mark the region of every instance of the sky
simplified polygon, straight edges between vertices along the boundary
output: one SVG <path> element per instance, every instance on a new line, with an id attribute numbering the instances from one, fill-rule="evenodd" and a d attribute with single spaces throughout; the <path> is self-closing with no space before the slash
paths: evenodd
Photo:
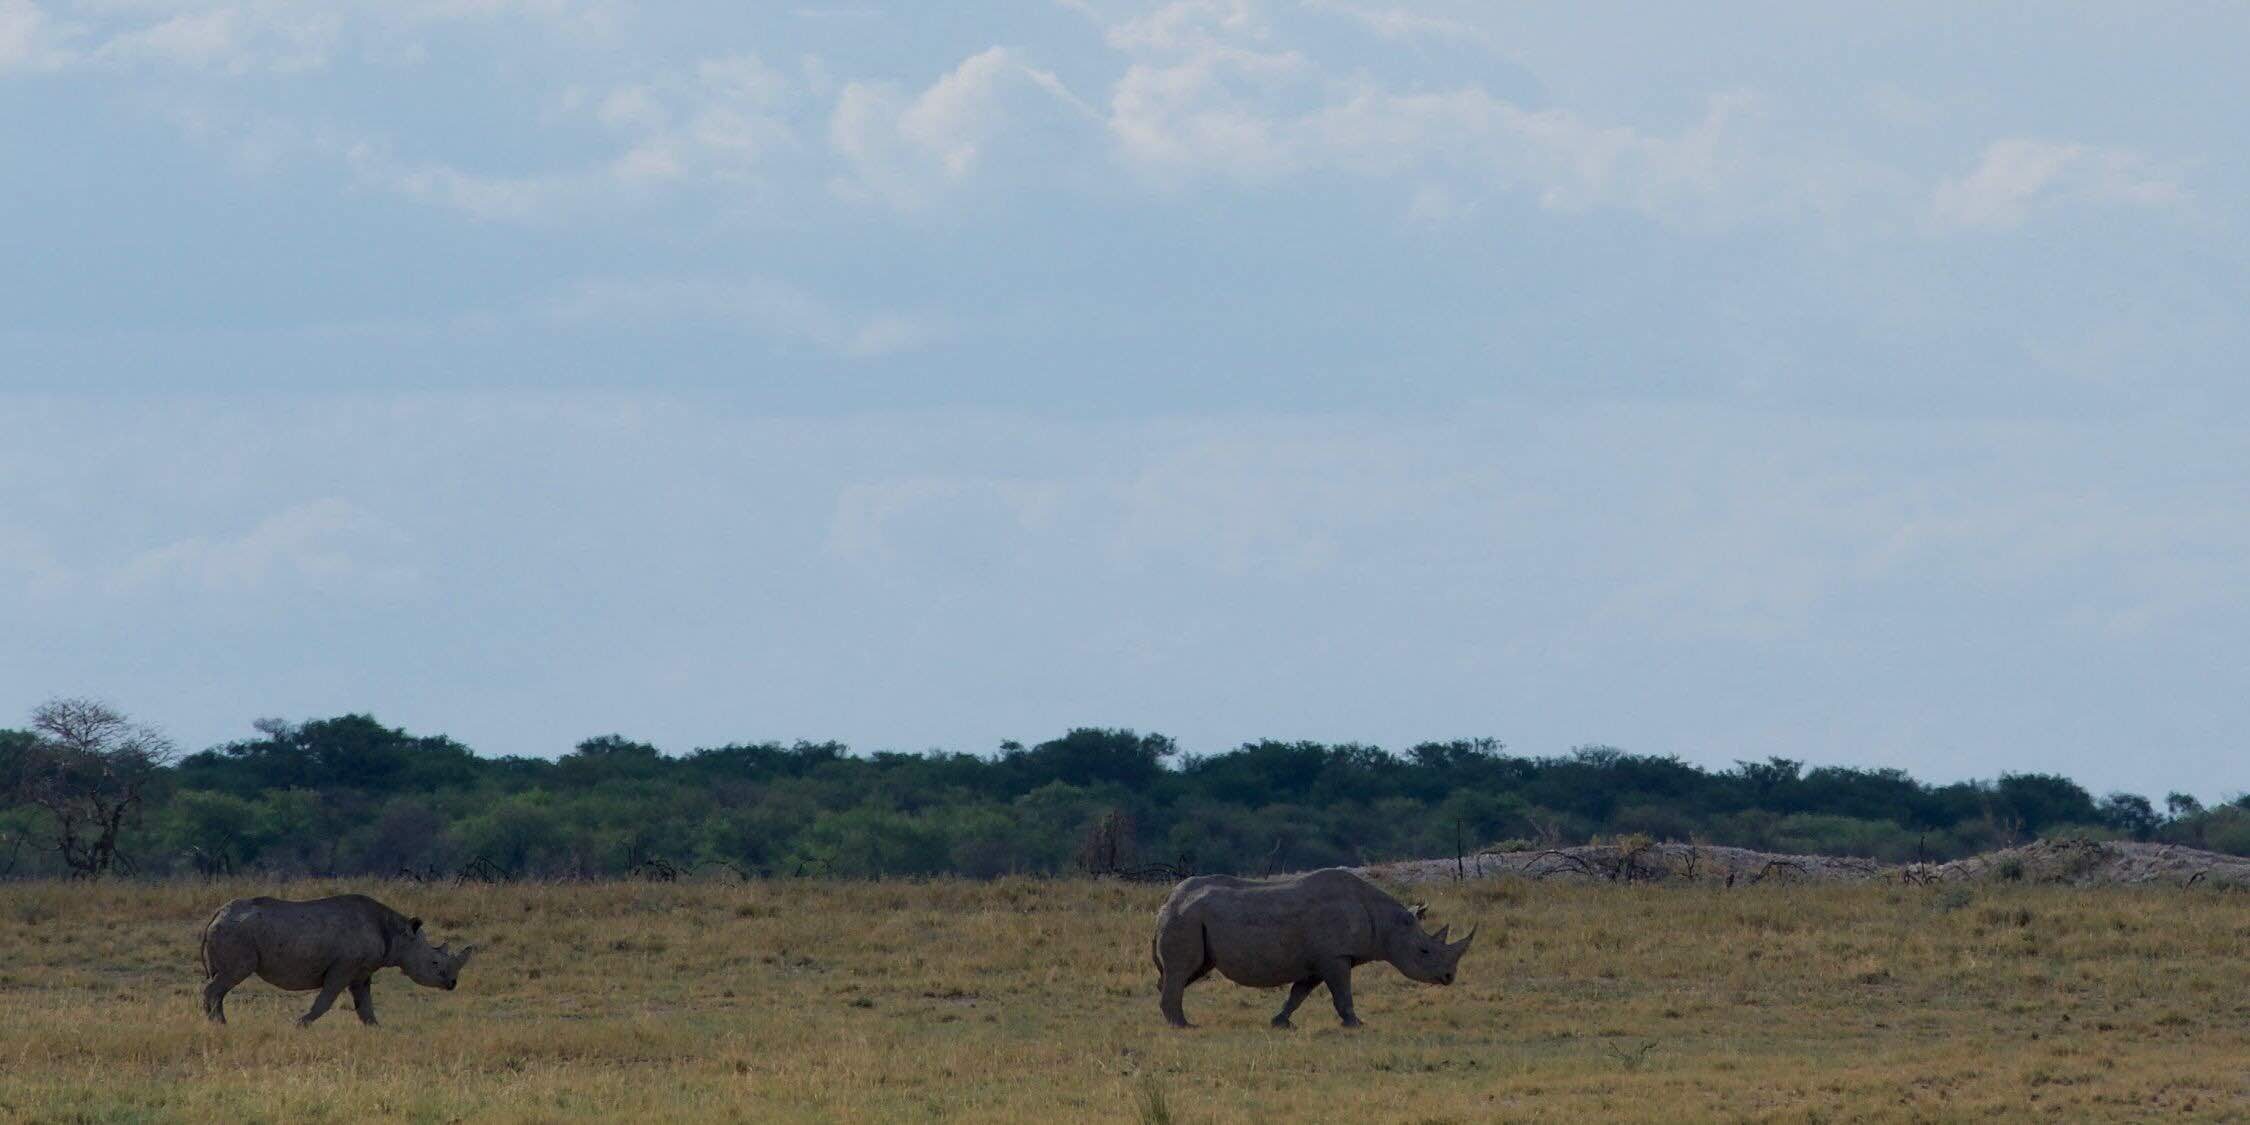
<path id="1" fill-rule="evenodd" d="M 553 755 L 609 731 L 678 751 L 736 741 L 840 738 L 862 749 L 984 751 L 1090 724 L 1162 731 L 1203 753 L 1266 737 L 1383 744 L 1490 735 L 1533 755 L 1599 743 L 1716 766 L 1776 755 L 1950 780 L 2046 770 L 2104 790 L 2230 796 L 2250 786 L 2250 79 L 2250 6 L 2199 4 L 1586 5 L 1392 0 L 747 4 L 732 0 L 0 0 L 0 725 L 56 695 L 100 696 L 194 749 L 250 734 L 253 720 L 361 712 L 493 754 Z"/>

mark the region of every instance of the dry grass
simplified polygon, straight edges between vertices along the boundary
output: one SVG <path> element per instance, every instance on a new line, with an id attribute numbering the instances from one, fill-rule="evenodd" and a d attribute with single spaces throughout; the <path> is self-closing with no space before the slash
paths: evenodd
<path id="1" fill-rule="evenodd" d="M 328 886 L 0 884 L 0 1119 L 302 1121 L 927 1119 L 1217 1121 L 1949 1120 L 1979 1116 L 2250 1118 L 2250 896 L 2209 892 L 1800 886 L 1726 890 L 1485 885 L 1424 887 L 1439 919 L 1487 923 L 1458 987 L 1423 989 L 1376 965 L 1358 972 L 1363 1031 L 1341 1032 L 1319 994 L 1286 1033 L 1265 1026 L 1281 995 L 1208 981 L 1188 994 L 1197 1031 L 1168 1031 L 1157 1014 L 1147 939 L 1162 889 L 1079 882 L 360 887 L 428 919 L 438 937 L 484 944 L 458 993 L 428 992 L 386 972 L 375 988 L 385 1026 L 363 1030 L 344 1005 L 307 1032 L 288 1024 L 310 999 L 250 981 L 232 996 L 227 1028 L 200 1021 L 195 936 L 218 901 L 251 892 L 310 897 Z"/>

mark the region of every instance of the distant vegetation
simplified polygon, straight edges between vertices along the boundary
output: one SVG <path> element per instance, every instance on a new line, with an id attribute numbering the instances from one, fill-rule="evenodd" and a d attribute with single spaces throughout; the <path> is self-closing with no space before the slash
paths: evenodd
<path id="1" fill-rule="evenodd" d="M 1616 834 L 1899 860 L 1952 858 L 2040 835 L 2156 839 L 2250 855 L 2250 797 L 2207 809 L 2191 797 L 2094 796 L 2065 777 L 2006 773 L 1994 781 L 1927 785 L 1896 770 L 1817 767 L 1779 758 L 1711 771 L 1672 758 L 1590 746 L 1556 757 L 1518 757 L 1491 739 L 1423 743 L 1396 753 L 1369 745 L 1260 741 L 1216 754 L 1183 753 L 1165 736 L 1089 727 L 1029 747 L 1007 742 L 996 754 L 852 752 L 839 743 L 737 743 L 671 756 L 618 734 L 588 739 L 557 759 L 481 757 L 447 736 L 409 734 L 364 715 L 257 724 L 258 736 L 181 756 L 157 734 L 97 704 L 64 699 L 41 707 L 26 730 L 0 730 L 0 877 L 123 874 L 456 876 L 466 867 L 489 877 L 663 875 L 725 865 L 747 875 L 887 876 L 1040 874 L 1151 867 L 1247 873 L 1583 841 Z"/>

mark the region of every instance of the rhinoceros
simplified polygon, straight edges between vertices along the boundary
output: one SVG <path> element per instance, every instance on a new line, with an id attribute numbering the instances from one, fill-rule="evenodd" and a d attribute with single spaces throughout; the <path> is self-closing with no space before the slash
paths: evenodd
<path id="1" fill-rule="evenodd" d="M 476 949 L 472 943 L 455 952 L 428 943 L 419 917 L 409 917 L 363 895 L 344 895 L 303 902 L 263 897 L 232 900 L 220 907 L 204 930 L 200 954 L 207 978 L 201 994 L 207 1019 L 224 1025 L 223 1001 L 228 992 L 254 973 L 279 988 L 295 991 L 320 990 L 310 1009 L 295 1022 L 302 1028 L 321 1017 L 347 987 L 361 1023 L 376 1025 L 370 978 L 380 968 L 396 966 L 419 985 L 453 990 L 460 970 Z"/>
<path id="2" fill-rule="evenodd" d="M 1419 910 L 1412 910 L 1352 871 L 1335 868 L 1264 881 L 1224 876 L 1197 876 L 1179 883 L 1159 910 L 1152 954 L 1160 977 L 1160 1009 L 1173 1027 L 1190 1027 L 1182 1007 L 1184 989 L 1214 969 L 1238 984 L 1259 987 L 1292 986 L 1272 1026 L 1291 1028 L 1290 1016 L 1317 985 L 1326 984 L 1343 1027 L 1359 1027 L 1351 995 L 1351 970 L 1359 964 L 1387 960 L 1411 980 L 1450 986 L 1459 960 L 1476 936 L 1474 927 L 1462 941 L 1448 944 L 1449 926 L 1432 935 L 1421 930 Z"/>

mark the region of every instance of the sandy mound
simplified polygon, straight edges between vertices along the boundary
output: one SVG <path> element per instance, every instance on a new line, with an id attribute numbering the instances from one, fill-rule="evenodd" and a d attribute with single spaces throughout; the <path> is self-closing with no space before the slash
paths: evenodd
<path id="1" fill-rule="evenodd" d="M 1360 868 L 1368 876 L 1392 883 L 1411 884 L 1454 879 L 1517 876 L 1540 881 L 1606 882 L 1693 882 L 1744 885 L 1775 879 L 1807 879 L 1836 882 L 1896 878 L 1896 871 L 1871 860 L 1842 857 L 1776 854 L 1735 847 L 1665 843 L 1634 847 L 1589 845 L 1553 849 L 1479 853 L 1460 858 L 1403 861 Z"/>
<path id="2" fill-rule="evenodd" d="M 1590 845 L 1552 849 L 1479 853 L 1462 857 L 1392 862 L 1359 868 L 1365 875 L 1394 884 L 1412 884 L 1466 878 L 1521 877 L 1537 881 L 1699 883 L 1738 886 L 1777 880 L 1844 882 L 1888 881 L 1910 883 L 2009 881 L 2079 885 L 2154 885 L 2250 888 L 2250 858 L 2153 843 L 2044 840 L 1943 864 L 1885 865 L 1872 860 L 1843 857 L 1776 854 L 1742 848 L 1671 843 L 1630 846 Z"/>
<path id="3" fill-rule="evenodd" d="M 1902 877 L 1910 881 L 2014 881 L 2079 885 L 2204 885 L 2250 889 L 2250 859 L 2175 845 L 2134 842 L 2102 842 L 2078 840 L 2041 840 L 2033 843 L 1938 865 L 1916 865 L 1902 870 Z"/>

